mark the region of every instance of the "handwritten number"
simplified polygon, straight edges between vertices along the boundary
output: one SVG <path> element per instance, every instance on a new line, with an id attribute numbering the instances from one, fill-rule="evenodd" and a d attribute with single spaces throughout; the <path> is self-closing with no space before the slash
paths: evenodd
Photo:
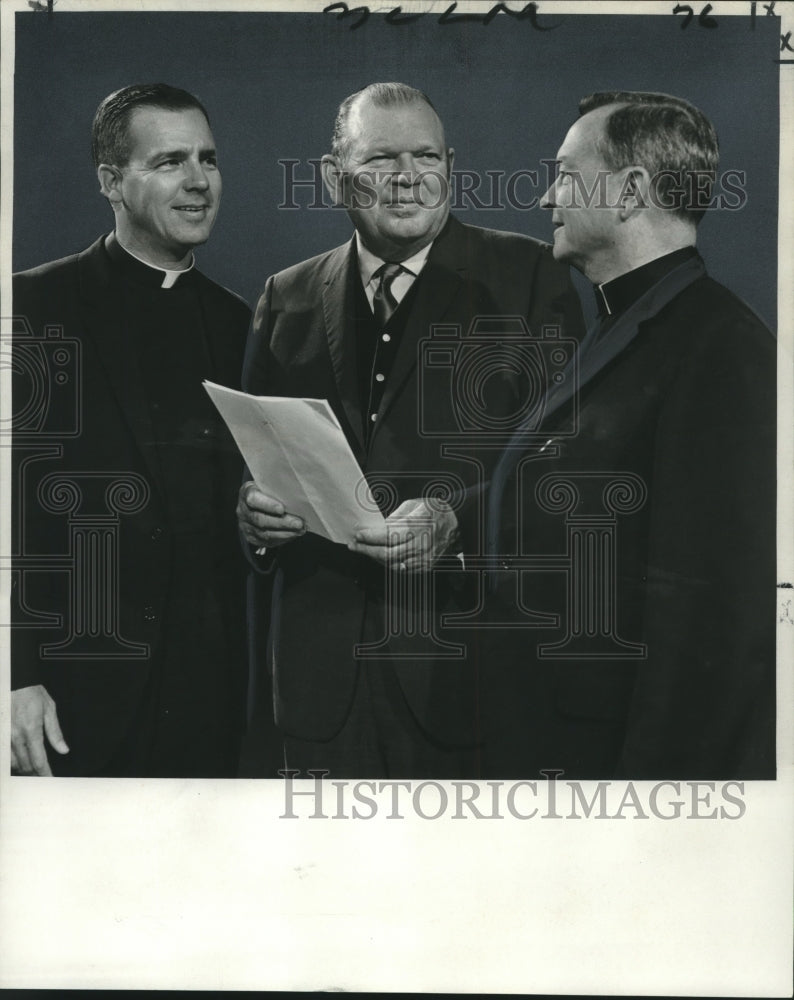
<path id="1" fill-rule="evenodd" d="M 711 3 L 707 3 L 702 9 L 698 17 L 698 22 L 699 26 L 707 28 L 717 28 L 718 24 L 715 18 L 709 16 L 713 8 Z M 694 8 L 690 5 L 680 4 L 676 4 L 672 12 L 674 15 L 681 14 L 686 14 L 681 23 L 682 30 L 687 28 L 694 16 Z"/>
<path id="2" fill-rule="evenodd" d="M 708 28 L 717 28 L 718 24 L 715 18 L 709 16 L 712 9 L 712 4 L 708 3 L 699 14 L 699 25 Z"/>

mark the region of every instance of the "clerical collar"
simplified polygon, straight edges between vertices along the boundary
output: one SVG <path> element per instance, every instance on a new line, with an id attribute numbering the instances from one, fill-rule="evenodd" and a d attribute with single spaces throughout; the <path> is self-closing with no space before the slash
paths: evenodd
<path id="1" fill-rule="evenodd" d="M 193 270 L 195 262 L 192 254 L 190 265 L 186 268 L 178 270 L 162 268 L 149 264 L 121 244 L 116 233 L 112 232 L 105 240 L 106 249 L 113 260 L 118 264 L 124 266 L 135 279 L 151 287 L 157 287 L 165 289 L 172 288 L 178 280 Z"/>
<path id="2" fill-rule="evenodd" d="M 599 313 L 602 319 L 614 317 L 623 312 L 674 268 L 689 259 L 698 256 L 697 251 L 692 245 L 664 255 L 605 283 L 593 286 Z"/>
<path id="3" fill-rule="evenodd" d="M 365 247 L 358 232 L 356 232 L 356 243 L 359 269 L 363 286 L 366 288 L 376 270 L 387 262 L 375 255 Z M 416 277 L 420 274 L 427 260 L 432 244 L 432 242 L 410 258 L 400 262 L 401 267 Z"/>

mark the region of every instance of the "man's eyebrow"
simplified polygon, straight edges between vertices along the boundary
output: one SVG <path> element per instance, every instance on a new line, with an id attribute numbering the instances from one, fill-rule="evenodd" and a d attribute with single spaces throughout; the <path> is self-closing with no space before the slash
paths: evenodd
<path id="1" fill-rule="evenodd" d="M 165 159 L 185 159 L 190 153 L 189 147 L 177 147 L 179 148 L 156 150 L 149 155 L 146 162 L 154 162 Z M 199 150 L 199 158 L 216 157 L 217 153 L 215 147 L 206 147 Z"/>
<path id="2" fill-rule="evenodd" d="M 187 149 L 183 147 L 182 148 L 170 149 L 162 149 L 153 151 L 147 158 L 147 162 L 151 162 L 162 159 L 169 159 L 173 158 L 177 159 L 182 158 L 187 154 Z"/>

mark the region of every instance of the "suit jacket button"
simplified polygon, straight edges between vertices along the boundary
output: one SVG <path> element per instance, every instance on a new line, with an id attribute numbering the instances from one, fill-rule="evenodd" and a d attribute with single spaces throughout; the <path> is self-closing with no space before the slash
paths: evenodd
<path id="1" fill-rule="evenodd" d="M 148 622 L 153 622 L 157 620 L 157 615 L 153 606 L 144 606 L 143 616 L 144 620 Z"/>
<path id="2" fill-rule="evenodd" d="M 156 526 L 151 533 L 152 540 L 157 540 L 162 536 L 163 532 L 163 528 L 159 526 Z"/>

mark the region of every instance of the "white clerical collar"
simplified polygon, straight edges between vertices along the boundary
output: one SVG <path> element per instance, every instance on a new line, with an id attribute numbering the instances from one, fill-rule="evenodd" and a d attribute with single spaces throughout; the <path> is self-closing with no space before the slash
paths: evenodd
<path id="1" fill-rule="evenodd" d="M 376 270 L 386 262 L 375 255 L 365 247 L 357 230 L 356 232 L 356 242 L 358 258 L 358 264 L 363 286 L 366 288 Z M 410 258 L 400 262 L 401 267 L 408 271 L 416 277 L 420 274 L 427 260 L 433 242 L 431 242 Z"/>
<path id="2" fill-rule="evenodd" d="M 195 262 L 195 257 L 191 254 L 190 264 L 186 268 L 178 269 L 169 269 L 154 265 L 140 257 L 123 244 L 116 231 L 115 237 L 117 241 L 123 250 L 132 257 L 153 270 L 160 271 L 163 275 L 163 280 L 160 288 L 167 289 L 173 287 L 180 276 L 193 269 Z"/>

